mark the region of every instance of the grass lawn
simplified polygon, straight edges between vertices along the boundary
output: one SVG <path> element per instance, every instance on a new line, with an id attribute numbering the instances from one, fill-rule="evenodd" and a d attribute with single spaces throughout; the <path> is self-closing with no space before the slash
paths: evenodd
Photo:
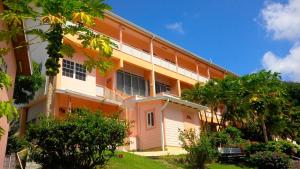
<path id="1" fill-rule="evenodd" d="M 131 153 L 121 152 L 116 152 L 117 155 L 111 159 L 110 160 L 105 168 L 106 169 L 185 169 L 185 168 L 184 164 L 179 161 L 185 156 L 165 156 L 153 158 L 146 157 L 135 155 Z M 209 165 L 209 169 L 242 169 L 241 167 L 233 165 L 225 164 L 214 163 Z M 118 157 L 119 154 L 123 154 L 123 158 Z"/>

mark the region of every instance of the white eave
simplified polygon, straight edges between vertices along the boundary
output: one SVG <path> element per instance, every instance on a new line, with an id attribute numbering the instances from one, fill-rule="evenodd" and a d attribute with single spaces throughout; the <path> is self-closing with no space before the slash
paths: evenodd
<path id="1" fill-rule="evenodd" d="M 171 102 L 182 105 L 188 107 L 199 110 L 204 110 L 208 109 L 208 107 L 201 105 L 191 102 L 187 101 L 188 100 L 183 100 L 179 98 L 173 96 L 167 95 L 161 95 L 163 96 L 148 97 L 141 99 L 140 99 L 135 102 L 144 102 L 158 100 L 163 100 Z"/>

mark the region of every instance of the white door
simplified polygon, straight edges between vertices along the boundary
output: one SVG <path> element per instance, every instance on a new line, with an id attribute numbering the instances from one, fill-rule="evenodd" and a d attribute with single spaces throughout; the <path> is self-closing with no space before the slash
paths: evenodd
<path id="1" fill-rule="evenodd" d="M 164 115 L 164 120 L 165 134 L 166 146 L 173 146 L 180 147 L 181 145 L 180 141 L 179 140 L 179 129 L 182 130 L 184 129 L 183 115 L 182 112 L 181 112 L 174 110 L 172 111 L 166 111 Z"/>

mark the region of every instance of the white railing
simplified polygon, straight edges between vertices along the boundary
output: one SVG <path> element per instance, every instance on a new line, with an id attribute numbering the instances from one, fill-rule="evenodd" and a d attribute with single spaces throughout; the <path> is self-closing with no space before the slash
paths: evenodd
<path id="1" fill-rule="evenodd" d="M 195 79 L 193 80 L 198 80 L 198 76 L 195 72 L 194 74 L 193 72 L 183 68 L 179 67 L 178 68 L 178 73 L 179 73 L 186 76 Z"/>
<path id="2" fill-rule="evenodd" d="M 153 63 L 164 68 L 168 69 L 181 74 L 185 76 L 189 77 L 195 80 L 204 82 L 208 81 L 208 79 L 184 68 L 178 67 L 178 71 L 175 64 L 162 59 L 156 56 L 154 56 L 153 59 Z M 123 43 L 121 48 L 121 43 L 119 42 L 120 41 L 109 36 L 99 32 L 92 29 L 91 30 L 95 33 L 102 34 L 106 36 L 110 37 L 111 41 L 116 44 L 118 50 L 120 50 L 123 52 L 138 58 L 148 62 L 151 62 L 151 56 L 149 53 L 142 51 L 144 50 L 139 49 L 127 44 Z"/>
<path id="3" fill-rule="evenodd" d="M 97 83 L 96 88 L 96 96 L 99 96 L 105 98 L 103 99 L 108 99 L 116 101 L 121 102 L 124 100 L 122 96 L 121 96 L 116 92 L 112 91 L 114 90 L 108 89 L 108 88 L 101 85 L 98 85 Z"/>
<path id="4" fill-rule="evenodd" d="M 151 62 L 151 55 L 141 50 L 131 46 L 123 43 L 122 46 L 121 51 L 122 51 L 126 53 L 136 57 L 143 60 L 148 61 L 146 62 Z"/>
<path id="5" fill-rule="evenodd" d="M 153 63 L 164 68 L 171 70 L 176 72 L 177 71 L 176 66 L 176 65 L 172 63 L 165 60 L 158 58 L 160 57 L 154 56 L 153 59 Z"/>

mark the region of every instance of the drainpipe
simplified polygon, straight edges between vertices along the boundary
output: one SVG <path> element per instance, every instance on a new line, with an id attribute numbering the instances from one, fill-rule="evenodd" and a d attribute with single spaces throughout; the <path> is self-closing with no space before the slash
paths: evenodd
<path id="1" fill-rule="evenodd" d="M 162 151 L 165 151 L 164 146 L 165 146 L 164 139 L 165 139 L 164 136 L 164 131 L 163 116 L 163 112 L 164 110 L 167 106 L 169 102 L 169 99 L 167 99 L 167 100 L 163 106 L 161 108 L 159 112 L 160 112 L 160 120 L 161 134 L 161 143 Z"/>

